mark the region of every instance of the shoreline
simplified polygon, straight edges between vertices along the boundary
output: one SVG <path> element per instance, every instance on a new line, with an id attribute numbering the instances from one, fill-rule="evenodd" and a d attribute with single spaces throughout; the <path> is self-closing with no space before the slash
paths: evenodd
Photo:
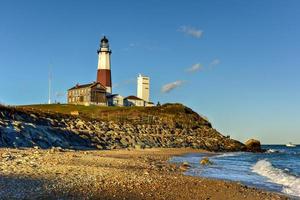
<path id="1" fill-rule="evenodd" d="M 168 162 L 172 156 L 181 155 L 188 153 L 212 153 L 208 151 L 188 148 L 172 149 L 163 149 L 159 148 L 151 149 L 131 149 L 96 151 L 79 151 L 67 150 L 56 148 L 46 150 L 36 149 L 0 149 L 0 150 L 1 157 L 0 174 L 0 199 L 44 199 L 42 198 L 52 199 L 164 199 L 231 199 L 235 200 L 242 199 L 256 200 L 261 199 L 290 199 L 286 195 L 254 188 L 243 185 L 236 182 L 188 176 L 184 175 L 178 164 Z"/>

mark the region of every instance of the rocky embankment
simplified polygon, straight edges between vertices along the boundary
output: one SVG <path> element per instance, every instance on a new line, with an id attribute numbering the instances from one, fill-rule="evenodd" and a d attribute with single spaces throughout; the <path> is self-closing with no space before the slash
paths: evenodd
<path id="1" fill-rule="evenodd" d="M 159 108 L 156 115 L 151 115 L 144 114 L 144 120 L 136 120 L 108 121 L 97 119 L 61 114 L 57 114 L 33 111 L 10 107 L 0 106 L 0 147 L 36 147 L 45 148 L 58 147 L 72 149 L 110 149 L 133 148 L 150 148 L 155 147 L 170 148 L 189 147 L 199 149 L 205 149 L 211 151 L 237 151 L 245 149 L 245 145 L 237 141 L 224 136 L 214 129 L 209 122 L 201 117 L 190 109 L 178 104 L 168 104 Z M 179 108 L 181 113 L 176 113 L 167 120 L 163 117 L 165 111 L 174 107 Z M 184 118 L 184 121 L 177 121 Z"/>

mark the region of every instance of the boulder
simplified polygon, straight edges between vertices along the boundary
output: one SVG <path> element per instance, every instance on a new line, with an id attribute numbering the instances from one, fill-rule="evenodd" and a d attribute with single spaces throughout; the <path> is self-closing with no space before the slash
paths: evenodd
<path id="1" fill-rule="evenodd" d="M 128 140 L 127 142 L 126 138 L 121 138 L 120 141 L 121 144 L 126 147 L 128 146 Z"/>
<path id="2" fill-rule="evenodd" d="M 187 162 L 183 162 L 179 167 L 180 170 L 185 171 L 191 167 L 191 165 Z"/>
<path id="3" fill-rule="evenodd" d="M 145 147 L 145 145 L 143 144 L 135 144 L 134 147 L 136 149 L 144 149 Z"/>
<path id="4" fill-rule="evenodd" d="M 71 111 L 70 114 L 74 116 L 79 116 L 79 111 L 75 110 L 76 111 Z"/>
<path id="5" fill-rule="evenodd" d="M 261 144 L 259 140 L 254 139 L 250 139 L 245 142 L 246 151 L 253 152 L 262 152 L 263 150 L 261 148 Z"/>
<path id="6" fill-rule="evenodd" d="M 1 118 L 5 118 L 5 113 L 4 112 L 0 112 L 0 116 Z"/>
<path id="7" fill-rule="evenodd" d="M 15 120 L 20 121 L 24 121 L 24 120 L 21 116 L 16 114 L 15 117 L 14 115 Z"/>
<path id="8" fill-rule="evenodd" d="M 64 150 L 60 147 L 52 147 L 50 150 L 51 153 L 57 152 L 61 152 Z"/>
<path id="9" fill-rule="evenodd" d="M 209 159 L 208 157 L 204 157 L 204 158 L 200 160 L 200 164 L 203 165 L 209 165 L 213 164 Z"/>
<path id="10" fill-rule="evenodd" d="M 79 119 L 78 119 L 75 126 L 78 128 L 82 128 L 85 124 L 85 122 Z"/>

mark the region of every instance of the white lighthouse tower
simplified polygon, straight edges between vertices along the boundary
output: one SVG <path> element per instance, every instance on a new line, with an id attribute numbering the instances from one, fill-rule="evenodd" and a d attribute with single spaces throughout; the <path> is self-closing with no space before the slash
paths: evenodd
<path id="1" fill-rule="evenodd" d="M 112 89 L 111 70 L 111 64 L 110 59 L 111 51 L 109 48 L 109 44 L 108 40 L 105 36 L 101 39 L 99 51 L 97 51 L 98 55 L 98 63 L 97 78 L 97 82 L 101 83 L 102 85 L 106 87 L 106 92 L 111 94 L 112 93 Z"/>
<path id="2" fill-rule="evenodd" d="M 149 102 L 150 98 L 150 78 L 148 76 L 144 76 L 140 74 L 139 74 L 137 78 L 137 97 L 140 97 L 138 98 L 145 100 L 143 101 Z"/>

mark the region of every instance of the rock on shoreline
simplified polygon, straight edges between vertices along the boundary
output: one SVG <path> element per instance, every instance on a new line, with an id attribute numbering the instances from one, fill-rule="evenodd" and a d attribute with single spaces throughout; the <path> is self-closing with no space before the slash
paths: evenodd
<path id="1" fill-rule="evenodd" d="M 103 149 L 142 148 L 172 148 L 189 147 L 197 149 L 203 149 L 211 151 L 239 151 L 245 149 L 245 145 L 237 141 L 224 136 L 212 128 L 211 124 L 192 111 L 184 108 L 189 113 L 177 113 L 185 117 L 186 122 L 180 123 L 176 121 L 176 114 L 174 114 L 174 120 L 168 123 L 158 115 L 151 116 L 151 121 L 147 120 L 139 121 L 106 121 L 97 119 L 85 119 L 71 115 L 57 114 L 53 114 L 42 112 L 31 111 L 15 108 L 0 106 L 0 147 L 12 147 L 16 148 L 23 147 L 32 147 L 37 146 L 41 148 L 61 147 L 71 149 Z M 180 106 L 177 104 L 170 104 L 166 107 L 161 106 L 161 113 L 173 106 Z"/>
<path id="2" fill-rule="evenodd" d="M 261 144 L 259 140 L 254 139 L 250 139 L 245 142 L 246 151 L 253 152 L 264 152 L 266 151 L 261 148 Z"/>

